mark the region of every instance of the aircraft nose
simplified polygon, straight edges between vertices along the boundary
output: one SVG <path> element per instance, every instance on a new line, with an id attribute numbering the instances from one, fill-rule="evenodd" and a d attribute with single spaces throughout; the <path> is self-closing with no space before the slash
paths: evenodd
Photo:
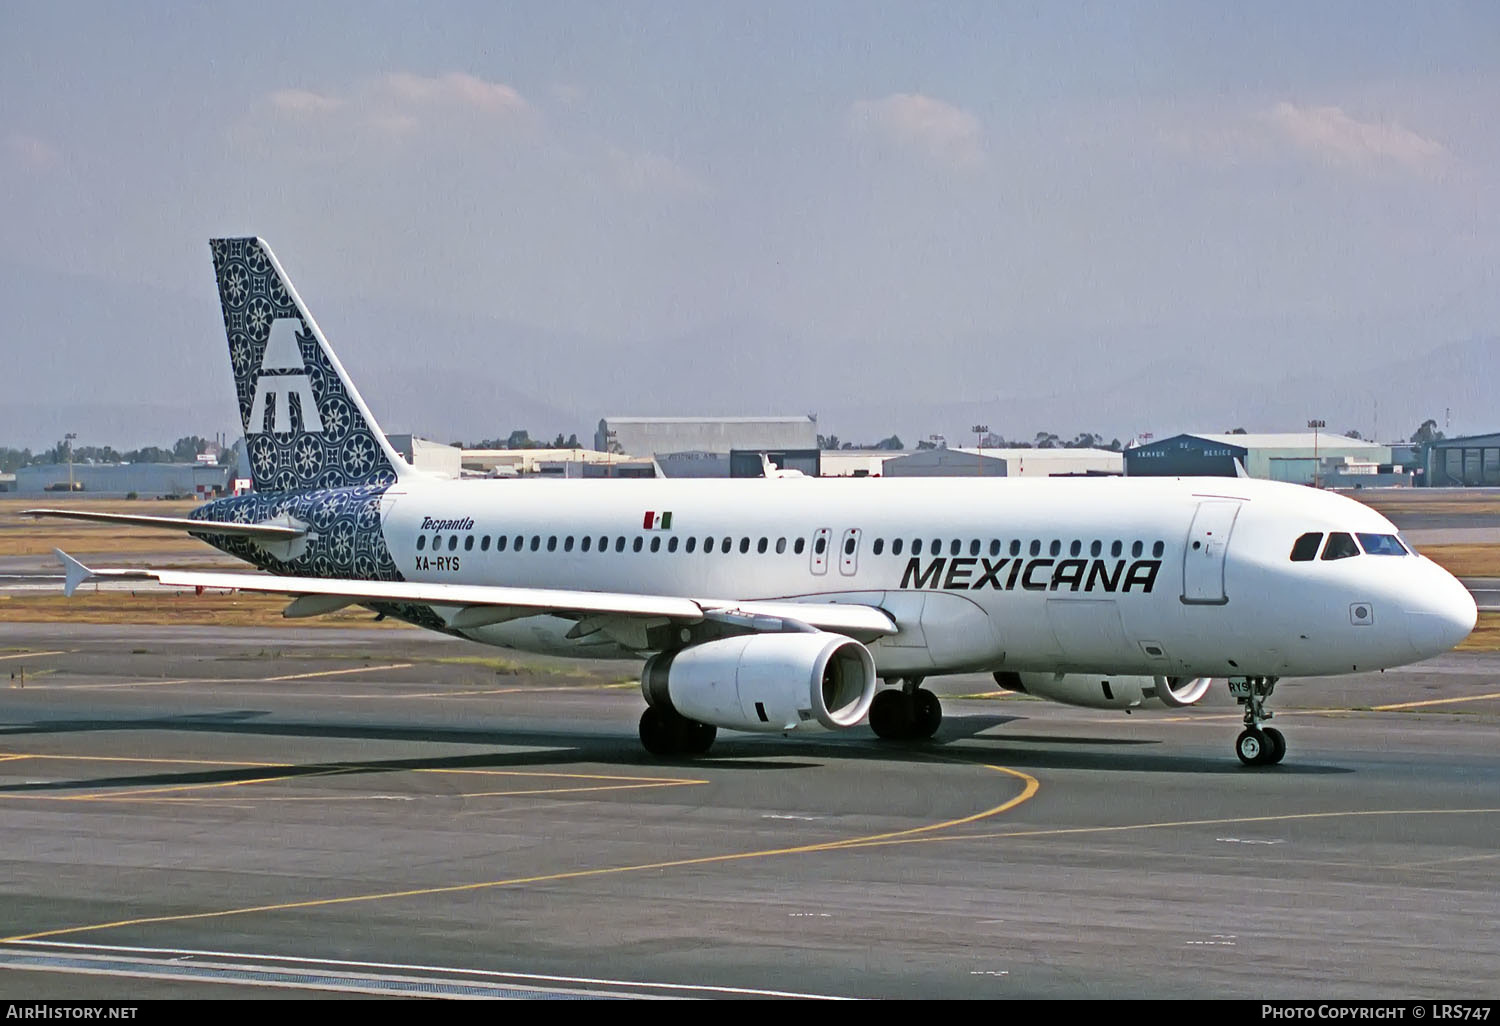
<path id="1" fill-rule="evenodd" d="M 1410 643 L 1419 656 L 1424 658 L 1447 652 L 1468 637 L 1477 622 L 1477 606 L 1472 596 L 1462 584 L 1445 571 L 1435 568 L 1439 575 L 1424 587 L 1414 602 L 1409 603 L 1407 615 Z"/>

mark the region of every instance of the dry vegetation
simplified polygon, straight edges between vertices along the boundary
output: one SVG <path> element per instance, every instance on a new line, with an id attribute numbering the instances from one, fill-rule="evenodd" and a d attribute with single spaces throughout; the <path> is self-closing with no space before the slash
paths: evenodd
<path id="1" fill-rule="evenodd" d="M 1442 566 L 1455 576 L 1462 578 L 1483 577 L 1500 577 L 1500 545 L 1477 545 L 1462 544 L 1424 546 L 1420 548 L 1421 553 Z"/>
<path id="2" fill-rule="evenodd" d="M 1471 636 L 1458 646 L 1458 651 L 1483 651 L 1487 652 L 1500 651 L 1500 613 L 1487 613 L 1481 612 L 1477 624 Z"/>
<path id="3" fill-rule="evenodd" d="M 265 627 L 292 623 L 299 627 L 403 627 L 407 625 L 391 619 L 376 621 L 374 612 L 354 606 L 329 614 L 286 622 L 279 614 L 291 598 L 282 596 L 208 591 L 201 595 L 148 587 L 136 592 L 113 590 L 94 591 L 86 585 L 70 598 L 59 594 L 0 595 L 0 622 L 52 623 L 57 622 L 83 622 L 101 624 L 180 625 L 234 627 Z"/>
<path id="4" fill-rule="evenodd" d="M 0 500 L 0 556 L 48 555 L 56 547 L 71 553 L 107 553 L 123 555 L 154 554 L 182 554 L 200 556 L 212 551 L 202 542 L 176 531 L 145 529 L 116 525 L 19 516 L 20 511 L 29 508 L 60 508 L 166 516 L 185 516 L 197 504 L 192 501 L 159 501 L 89 500 L 64 493 L 58 496 L 45 496 L 23 500 L 12 499 Z"/>

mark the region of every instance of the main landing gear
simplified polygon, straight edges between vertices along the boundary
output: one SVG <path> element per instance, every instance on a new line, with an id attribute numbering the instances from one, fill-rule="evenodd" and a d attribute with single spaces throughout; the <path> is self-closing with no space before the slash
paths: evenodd
<path id="1" fill-rule="evenodd" d="M 648 752 L 657 756 L 692 756 L 706 753 L 716 738 L 717 730 L 715 726 L 688 719 L 671 708 L 648 706 L 640 717 L 639 732 L 641 742 Z"/>
<path id="2" fill-rule="evenodd" d="M 1273 716 L 1264 703 L 1272 694 L 1278 678 L 1274 677 L 1230 678 L 1229 688 L 1238 703 L 1244 707 L 1245 728 L 1237 738 L 1235 748 L 1237 756 L 1247 766 L 1266 766 L 1280 763 L 1286 754 L 1287 747 L 1284 735 L 1274 727 L 1262 727 L 1263 722 Z"/>
<path id="3" fill-rule="evenodd" d="M 924 678 L 918 677 L 903 678 L 901 689 L 889 688 L 877 694 L 870 706 L 869 725 L 879 738 L 887 740 L 918 740 L 932 738 L 942 721 L 942 709 L 940 701 L 934 693 L 920 686 Z"/>

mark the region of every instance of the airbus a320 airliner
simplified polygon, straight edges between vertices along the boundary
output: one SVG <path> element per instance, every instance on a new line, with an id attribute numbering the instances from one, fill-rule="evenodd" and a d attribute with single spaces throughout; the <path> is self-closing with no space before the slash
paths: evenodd
<path id="1" fill-rule="evenodd" d="M 1467 636 L 1476 622 L 1476 604 L 1460 582 L 1407 545 L 1387 518 L 1350 499 L 1298 485 L 1242 478 L 551 480 L 452 481 L 415 471 L 395 453 L 266 243 L 254 237 L 210 243 L 255 491 L 209 502 L 183 518 L 46 510 L 31 512 L 182 530 L 263 570 L 263 574 L 89 568 L 62 553 L 68 594 L 92 578 L 149 578 L 168 586 L 270 592 L 291 597 L 283 615 L 302 618 L 353 605 L 483 644 L 542 653 L 643 660 L 640 740 L 655 755 L 706 753 L 718 729 L 794 734 L 869 725 L 881 739 L 931 738 L 942 719 L 940 700 L 921 682 L 942 673 L 989 672 L 1005 689 L 1103 710 L 1192 705 L 1221 677 L 1244 710 L 1235 753 L 1248 766 L 1277 764 L 1287 749 L 1266 705 L 1279 678 L 1392 668 L 1447 651 Z"/>

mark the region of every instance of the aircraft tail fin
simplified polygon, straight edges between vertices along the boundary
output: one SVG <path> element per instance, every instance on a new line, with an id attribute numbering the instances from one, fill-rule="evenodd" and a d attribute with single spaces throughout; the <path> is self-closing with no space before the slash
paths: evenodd
<path id="1" fill-rule="evenodd" d="M 211 239 L 212 254 L 254 488 L 263 492 L 390 484 L 407 466 L 395 453 L 267 244 L 259 238 Z"/>

